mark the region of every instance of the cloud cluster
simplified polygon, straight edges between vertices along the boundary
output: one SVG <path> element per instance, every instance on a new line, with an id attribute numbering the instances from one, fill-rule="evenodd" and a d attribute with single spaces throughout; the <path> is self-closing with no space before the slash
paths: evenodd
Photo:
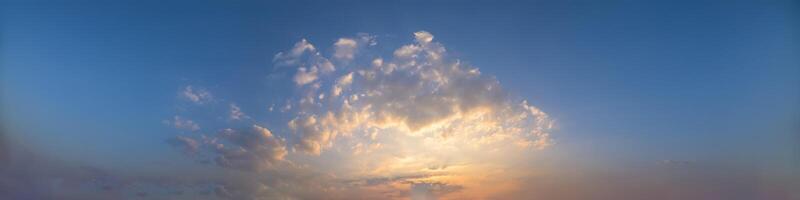
<path id="1" fill-rule="evenodd" d="M 286 52 L 280 52 L 275 55 L 273 60 L 277 67 L 292 66 L 298 66 L 297 71 L 293 78 L 293 81 L 300 86 L 308 84 L 317 80 L 320 75 L 327 74 L 335 70 L 334 64 L 328 59 L 322 56 L 315 47 L 306 40 L 304 39 L 295 44 L 291 50 Z"/>
<path id="2" fill-rule="evenodd" d="M 333 58 L 342 62 L 346 63 L 354 59 L 357 53 L 366 46 L 372 46 L 377 45 L 377 43 L 374 36 L 371 36 L 367 34 L 359 34 L 358 38 L 341 38 L 336 41 L 333 45 L 334 49 Z"/>
<path id="3" fill-rule="evenodd" d="M 255 123 L 260 120 L 248 117 L 236 103 L 224 103 L 226 123 L 214 133 L 200 133 L 194 136 L 180 136 L 170 139 L 168 143 L 200 159 L 225 169 L 250 173 L 294 176 L 281 178 L 281 183 L 253 183 L 267 189 L 243 190 L 241 185 L 225 185 L 213 189 L 218 196 L 236 198 L 257 192 L 260 196 L 291 192 L 295 188 L 280 188 L 287 184 L 307 187 L 330 194 L 355 195 L 371 198 L 403 198 L 407 197 L 436 198 L 470 190 L 471 175 L 504 168 L 504 163 L 523 158 L 532 150 L 544 148 L 551 144 L 550 133 L 554 124 L 546 113 L 504 90 L 494 77 L 482 74 L 479 69 L 449 56 L 444 46 L 434 40 L 434 36 L 422 30 L 413 34 L 415 41 L 384 55 L 373 48 L 377 45 L 375 36 L 364 34 L 336 40 L 332 45 L 331 57 L 326 57 L 319 48 L 304 39 L 298 42 L 290 49 L 274 56 L 274 70 L 286 75 L 292 83 L 293 96 L 286 97 L 286 105 L 277 105 L 281 112 L 269 112 L 285 120 L 285 127 L 274 126 L 269 129 Z M 186 86 L 183 96 L 191 102 L 212 102 L 208 91 Z M 177 117 L 170 122 L 180 129 L 191 129 L 193 122 Z M 303 175 L 326 174 L 325 178 L 311 182 Z M 493 163 L 489 165 L 477 165 L 473 163 Z M 272 110 L 276 105 L 265 104 Z M 224 102 L 220 100 L 209 106 Z"/>
<path id="4" fill-rule="evenodd" d="M 217 137 L 206 141 L 206 144 L 213 146 L 216 154 L 215 162 L 220 166 L 248 170 L 259 170 L 267 168 L 279 161 L 283 160 L 287 153 L 284 139 L 274 136 L 270 130 L 254 124 L 250 130 L 239 131 L 231 129 L 225 129 L 220 132 Z"/>
<path id="5" fill-rule="evenodd" d="M 279 53 L 274 60 L 283 60 L 284 55 L 304 56 L 293 52 L 305 52 L 315 59 L 293 62 L 298 69 L 295 75 L 295 82 L 300 86 L 308 84 L 314 86 L 299 88 L 304 95 L 297 98 L 297 116 L 287 124 L 299 140 L 294 145 L 295 149 L 312 154 L 319 154 L 326 148 L 332 146 L 337 137 L 372 130 L 380 132 L 402 132 L 409 135 L 431 133 L 443 137 L 459 135 L 473 139 L 483 138 L 482 142 L 511 142 L 524 146 L 543 148 L 550 144 L 549 133 L 552 123 L 547 114 L 523 101 L 515 102 L 494 77 L 482 75 L 478 69 L 464 64 L 460 60 L 448 58 L 444 46 L 433 41 L 433 34 L 421 31 L 414 34 L 416 43 L 403 46 L 393 52 L 393 58 L 371 58 L 367 66 L 359 68 L 360 64 L 353 64 L 336 73 L 318 74 L 315 67 L 309 71 L 305 66 L 317 66 L 317 51 L 302 51 L 298 49 L 310 45 L 306 40 L 299 41 L 289 53 Z M 334 59 L 354 60 L 360 51 L 365 51 L 372 39 L 359 38 L 341 38 L 334 45 Z M 323 85 L 330 85 L 330 91 L 322 91 Z M 308 78 L 311 71 L 313 78 Z"/>
<path id="6" fill-rule="evenodd" d="M 182 149 L 186 153 L 192 155 L 199 155 L 199 157 L 210 157 L 216 165 L 226 168 L 248 171 L 262 171 L 270 168 L 279 162 L 283 161 L 288 153 L 285 139 L 275 136 L 269 129 L 253 124 L 251 128 L 242 130 L 235 130 L 230 128 L 224 129 L 215 134 L 210 136 L 202 135 L 197 139 L 185 136 L 178 136 L 168 139 L 166 142 L 174 147 Z"/>

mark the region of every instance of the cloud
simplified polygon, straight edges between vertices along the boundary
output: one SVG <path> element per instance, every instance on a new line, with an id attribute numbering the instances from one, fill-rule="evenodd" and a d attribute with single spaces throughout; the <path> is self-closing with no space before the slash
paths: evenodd
<path id="1" fill-rule="evenodd" d="M 296 84 L 300 86 L 311 83 L 312 82 L 318 79 L 318 71 L 317 67 L 312 67 L 308 69 L 304 67 L 300 67 L 295 75 L 293 80 Z"/>
<path id="2" fill-rule="evenodd" d="M 462 186 L 454 185 L 443 183 L 433 182 L 435 183 L 416 183 L 412 184 L 410 193 L 411 199 L 427 200 L 430 199 L 438 199 L 438 197 L 464 189 Z"/>
<path id="3" fill-rule="evenodd" d="M 336 81 L 336 82 L 334 86 L 331 91 L 331 96 L 334 97 L 340 96 L 343 90 L 351 84 L 352 84 L 353 78 L 353 73 L 351 72 L 341 77 Z"/>
<path id="4" fill-rule="evenodd" d="M 316 48 L 305 39 L 302 39 L 300 42 L 296 43 L 292 49 L 286 52 L 279 52 L 274 56 L 273 61 L 280 65 L 294 65 L 301 61 L 299 60 L 301 56 L 307 52 L 316 53 Z"/>
<path id="5" fill-rule="evenodd" d="M 697 162 L 695 167 L 677 168 L 660 166 L 656 162 L 652 167 L 636 168 L 625 167 L 599 170 L 588 170 L 573 166 L 551 169 L 526 168 L 528 172 L 539 171 L 536 176 L 516 174 L 512 179 L 495 182 L 472 179 L 462 181 L 448 179 L 451 174 L 416 174 L 368 178 L 344 179 L 338 174 L 323 173 L 307 167 L 289 167 L 258 172 L 213 170 L 206 168 L 172 168 L 169 164 L 151 168 L 145 171 L 95 167 L 76 161 L 66 161 L 28 151 L 14 143 L 0 160 L 0 199 L 210 199 L 351 199 L 355 197 L 362 199 L 528 199 L 532 198 L 573 200 L 578 199 L 686 199 L 690 200 L 711 199 L 768 199 L 783 200 L 796 199 L 798 182 L 795 176 L 777 178 L 767 175 L 757 168 L 737 167 L 726 164 L 711 165 Z M 497 175 L 498 169 L 476 173 L 475 177 L 491 177 Z M 506 168 L 505 170 L 522 170 Z"/>
<path id="6" fill-rule="evenodd" d="M 193 154 L 197 153 L 198 150 L 200 145 L 197 141 L 191 138 L 183 136 L 177 136 L 175 137 L 167 140 L 167 143 L 174 147 L 178 148 L 182 148 L 184 152 L 189 154 Z"/>
<path id="7" fill-rule="evenodd" d="M 202 88 L 196 88 L 192 86 L 187 86 L 183 88 L 178 94 L 187 100 L 196 104 L 204 104 L 210 102 L 213 98 L 210 92 Z"/>
<path id="8" fill-rule="evenodd" d="M 275 195 L 302 198 L 346 199 L 355 195 L 367 199 L 428 198 L 445 198 L 474 191 L 477 184 L 512 179 L 515 174 L 504 171 L 520 160 L 529 159 L 534 150 L 547 148 L 553 144 L 550 134 L 554 128 L 554 121 L 543 111 L 529 102 L 505 90 L 495 77 L 482 74 L 479 69 L 449 55 L 445 47 L 436 41 L 431 33 L 421 31 L 413 34 L 413 43 L 401 46 L 385 55 L 377 51 L 375 37 L 365 34 L 337 39 L 333 44 L 333 53 L 329 56 L 323 55 L 318 48 L 305 39 L 298 42 L 290 49 L 275 55 L 275 73 L 285 76 L 293 82 L 292 92 L 278 108 L 280 112 L 269 113 L 287 121 L 270 121 L 270 130 L 259 125 L 243 128 L 229 120 L 218 133 L 207 136 L 176 138 L 170 141 L 175 146 L 195 153 L 194 159 L 207 160 L 227 171 L 277 176 L 281 183 L 248 180 L 249 184 L 227 183 L 214 188 L 216 196 L 234 199 Z M 247 117 L 236 104 L 230 103 L 225 114 L 230 120 Z M 316 192 L 325 191 L 325 196 L 305 195 L 312 188 Z M 492 172 L 493 176 L 482 178 L 475 175 Z M 320 179 L 309 180 L 312 174 Z"/>
<path id="9" fill-rule="evenodd" d="M 321 55 L 313 45 L 305 39 L 300 40 L 302 41 L 296 43 L 293 48 L 288 51 L 278 53 L 274 56 L 273 61 L 275 63 L 276 69 L 283 67 L 296 67 L 297 69 L 293 78 L 296 85 L 301 86 L 314 82 L 320 74 L 328 74 L 335 71 L 336 69 L 335 65 L 328 59 Z"/>
<path id="10" fill-rule="evenodd" d="M 216 163 L 220 166 L 228 168 L 256 171 L 267 169 L 276 163 L 282 161 L 288 152 L 285 145 L 285 140 L 276 136 L 268 129 L 254 124 L 251 129 L 247 130 L 239 131 L 231 129 L 224 129 L 214 137 L 205 139 L 205 145 L 213 150 L 213 154 Z"/>
<path id="11" fill-rule="evenodd" d="M 364 48 L 368 46 L 373 46 L 377 44 L 375 37 L 368 34 L 361 33 L 355 38 L 340 38 L 333 44 L 334 50 L 333 58 L 340 61 L 344 62 L 348 62 L 354 59 L 360 51 Z"/>
<path id="12" fill-rule="evenodd" d="M 421 31 L 413 34 L 415 43 L 400 46 L 387 57 L 382 57 L 366 48 L 372 43 L 359 37 L 338 39 L 334 44 L 332 59 L 342 61 L 337 72 L 322 73 L 315 67 L 318 60 L 329 60 L 314 50 L 305 53 L 316 58 L 295 62 L 297 69 L 294 79 L 296 94 L 288 98 L 286 105 L 292 109 L 282 109 L 282 115 L 292 116 L 287 123 L 288 133 L 286 145 L 292 149 L 285 158 L 287 162 L 325 172 L 339 174 L 341 179 L 353 180 L 346 187 L 335 183 L 327 187 L 343 187 L 341 193 L 379 194 L 376 198 L 402 198 L 407 197 L 438 198 L 473 190 L 476 185 L 464 184 L 463 180 L 475 180 L 474 175 L 509 167 L 505 163 L 529 157 L 532 150 L 544 149 L 553 144 L 550 135 L 555 123 L 547 113 L 506 91 L 494 77 L 482 74 L 478 68 L 465 64 L 458 59 L 448 56 L 446 48 L 434 40 L 432 34 Z M 375 176 L 404 176 L 423 173 L 421 177 L 395 178 L 380 182 Z M 487 179 L 496 182 L 514 176 L 502 173 Z M 445 177 L 434 173 L 447 173 Z M 488 165 L 474 163 L 493 163 Z"/>
<path id="13" fill-rule="evenodd" d="M 419 31 L 414 33 L 415 38 L 417 42 L 418 43 L 422 45 L 428 44 L 428 43 L 432 42 L 433 38 L 433 35 L 428 32 L 424 31 Z"/>
<path id="14" fill-rule="evenodd" d="M 351 60 L 354 58 L 357 48 L 357 43 L 355 40 L 347 38 L 340 38 L 334 45 L 335 52 L 333 57 L 342 60 Z"/>
<path id="15" fill-rule="evenodd" d="M 444 46 L 433 41 L 433 35 L 424 31 L 414 33 L 416 43 L 403 46 L 394 51 L 394 57 L 389 59 L 378 58 L 370 59 L 370 67 L 357 68 L 357 63 L 344 71 L 345 75 L 335 78 L 327 75 L 305 79 L 309 81 L 298 81 L 297 77 L 309 74 L 302 67 L 295 79 L 299 85 L 319 80 L 321 84 L 331 84 L 332 88 L 328 100 L 319 102 L 311 101 L 308 97 L 300 98 L 301 103 L 307 104 L 287 126 L 300 138 L 294 146 L 299 150 L 312 154 L 318 154 L 326 148 L 330 147 L 338 137 L 370 129 L 378 129 L 386 131 L 395 130 L 411 135 L 426 133 L 446 137 L 458 134 L 469 140 L 480 138 L 482 142 L 508 142 L 524 147 L 543 148 L 550 145 L 549 131 L 552 127 L 552 123 L 547 114 L 523 100 L 515 102 L 493 77 L 482 75 L 478 69 L 464 64 L 458 60 L 447 58 Z M 334 45 L 337 50 L 333 57 L 347 57 L 354 56 L 349 48 L 355 46 L 357 40 L 344 38 L 337 41 Z M 310 97 L 318 96 L 316 87 L 302 91 Z"/>
<path id="16" fill-rule="evenodd" d="M 303 39 L 296 43 L 293 48 L 285 52 L 280 52 L 276 54 L 273 60 L 277 68 L 288 66 L 297 68 L 293 78 L 296 85 L 301 86 L 312 83 L 317 80 L 322 75 L 328 75 L 336 70 L 336 66 L 329 59 L 322 55 L 311 43 Z M 341 62 L 348 63 L 356 57 L 358 52 L 365 47 L 376 45 L 375 37 L 367 34 L 360 34 L 355 38 L 340 38 L 333 44 L 334 50 L 332 58 Z"/>
<path id="17" fill-rule="evenodd" d="M 240 108 L 236 104 L 232 103 L 228 105 L 230 110 L 229 113 L 229 119 L 234 120 L 238 120 L 249 117 L 243 113 Z"/>
<path id="18" fill-rule="evenodd" d="M 177 129 L 183 130 L 196 131 L 200 130 L 200 126 L 198 124 L 191 120 L 185 119 L 181 117 L 176 115 L 171 121 L 167 120 L 163 122 L 172 126 Z"/>

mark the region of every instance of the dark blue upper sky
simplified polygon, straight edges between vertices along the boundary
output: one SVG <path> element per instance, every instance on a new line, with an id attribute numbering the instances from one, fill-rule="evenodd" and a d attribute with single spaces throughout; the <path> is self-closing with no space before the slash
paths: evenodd
<path id="1" fill-rule="evenodd" d="M 288 3 L 241 1 L 231 3 L 138 1 L 134 2 L 42 1 L 6 1 L 0 5 L 0 84 L 2 88 L 2 118 L 6 136 L 30 148 L 68 160 L 78 160 L 102 166 L 144 165 L 171 159 L 178 153 L 163 141 L 175 134 L 175 130 L 161 122 L 176 113 L 176 92 L 186 85 L 202 85 L 224 100 L 234 101 L 260 123 L 280 128 L 287 120 L 263 112 L 270 104 L 281 104 L 292 93 L 289 79 L 271 79 L 273 56 L 303 38 L 318 46 L 323 54 L 331 54 L 331 45 L 340 37 L 366 33 L 376 36 L 384 56 L 411 40 L 409 34 L 422 30 L 432 33 L 450 54 L 498 79 L 505 89 L 550 114 L 558 123 L 558 129 L 553 135 L 552 162 L 573 163 L 601 167 L 670 160 L 724 164 L 795 174 L 800 162 L 800 64 L 798 37 L 800 33 L 798 4 L 790 1 L 749 2 L 741 1 L 688 1 L 666 2 L 600 1 L 573 2 L 553 1 L 513 2 L 509 1 L 359 2 L 298 2 Z M 198 112 L 223 113 L 227 106 Z"/>

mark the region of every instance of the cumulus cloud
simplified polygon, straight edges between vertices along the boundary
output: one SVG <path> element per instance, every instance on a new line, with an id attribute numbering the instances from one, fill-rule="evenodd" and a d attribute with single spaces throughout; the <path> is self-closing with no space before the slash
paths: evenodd
<path id="1" fill-rule="evenodd" d="M 202 88 L 196 88 L 192 86 L 186 86 L 178 94 L 187 100 L 196 104 L 204 104 L 210 102 L 213 98 L 210 92 Z"/>
<path id="2" fill-rule="evenodd" d="M 315 47 L 305 39 L 300 40 L 302 41 L 296 43 L 293 48 L 285 52 L 279 52 L 274 56 L 273 61 L 276 65 L 276 69 L 282 67 L 298 67 L 292 80 L 299 86 L 305 85 L 315 81 L 320 74 L 328 74 L 335 71 L 336 69 L 335 65 L 328 59 L 321 55 Z"/>
<path id="3" fill-rule="evenodd" d="M 353 77 L 353 73 L 351 72 L 341 77 L 336 81 L 336 82 L 334 86 L 331 91 L 331 96 L 334 97 L 340 96 L 343 90 L 351 84 L 352 84 Z"/>
<path id="4" fill-rule="evenodd" d="M 368 46 L 373 46 L 377 44 L 375 37 L 367 34 L 360 34 L 354 38 L 340 38 L 333 44 L 334 50 L 333 58 L 343 62 L 347 62 L 353 60 L 357 56 L 356 54 L 364 48 Z"/>
<path id="5" fill-rule="evenodd" d="M 280 52 L 275 55 L 273 59 L 277 64 L 282 65 L 293 65 L 299 62 L 303 54 L 307 52 L 316 53 L 316 48 L 305 39 L 302 39 L 300 42 L 296 43 L 292 49 L 286 52 Z"/>
<path id="6" fill-rule="evenodd" d="M 417 42 L 418 43 L 423 45 L 426 44 L 430 43 L 433 39 L 433 35 L 428 32 L 424 31 L 418 31 L 420 32 L 415 32 L 414 35 Z"/>
<path id="7" fill-rule="evenodd" d="M 426 133 L 433 133 L 438 136 L 447 137 L 458 134 L 464 139 L 480 139 L 479 143 L 508 142 L 525 147 L 543 148 L 550 144 L 549 131 L 552 127 L 552 122 L 546 114 L 526 101 L 514 101 L 493 77 L 482 75 L 478 69 L 464 64 L 458 60 L 447 58 L 444 46 L 433 41 L 433 35 L 424 31 L 414 33 L 416 43 L 403 46 L 394 51 L 394 57 L 387 60 L 380 58 L 371 59 L 370 67 L 355 68 L 338 77 L 313 77 L 325 84 L 327 79 L 332 86 L 329 101 L 319 102 L 298 112 L 298 116 L 287 124 L 299 139 L 295 145 L 297 149 L 313 154 L 318 154 L 326 148 L 331 146 L 337 137 L 369 129 L 396 130 L 411 135 Z M 338 49 L 334 57 L 349 57 L 351 52 L 342 48 L 355 45 L 355 39 L 341 39 L 334 44 Z M 316 96 L 316 89 L 310 89 L 303 92 Z"/>
<path id="8" fill-rule="evenodd" d="M 276 54 L 274 59 L 276 74 L 283 74 L 293 82 L 292 92 L 278 108 L 281 112 L 270 112 L 287 121 L 275 121 L 279 126 L 268 129 L 256 124 L 243 129 L 231 124 L 214 135 L 191 137 L 178 137 L 170 140 L 170 144 L 196 154 L 197 159 L 207 158 L 218 166 L 228 170 L 291 175 L 282 180 L 326 192 L 325 198 L 337 199 L 355 195 L 369 199 L 422 198 L 436 198 L 465 193 L 487 179 L 475 178 L 474 174 L 501 171 L 510 167 L 505 164 L 521 159 L 528 159 L 533 150 L 546 148 L 553 144 L 550 135 L 555 123 L 546 113 L 526 100 L 507 92 L 494 77 L 482 74 L 480 70 L 448 55 L 446 48 L 435 40 L 433 34 L 422 31 L 413 34 L 413 42 L 386 53 L 374 52 L 371 46 L 377 45 L 375 37 L 364 34 L 337 39 L 332 45 L 333 53 L 329 56 L 323 55 L 316 46 L 304 39 L 298 42 L 289 50 Z M 281 188 L 282 184 L 256 182 L 265 186 L 244 190 L 238 186 L 228 185 L 216 187 L 214 193 L 221 197 L 247 197 L 247 193 L 263 195 L 279 193 L 285 194 L 296 189 Z M 237 105 L 230 103 L 226 113 L 229 119 L 240 119 L 246 116 Z M 298 174 L 334 174 L 312 182 Z M 511 179 L 514 174 L 492 175 L 494 182 L 501 178 Z M 320 198 L 293 194 L 294 197 Z"/>
<path id="9" fill-rule="evenodd" d="M 550 135 L 555 122 L 541 109 L 506 91 L 494 77 L 482 74 L 478 68 L 465 64 L 458 59 L 448 56 L 446 48 L 435 40 L 431 33 L 421 31 L 413 34 L 414 43 L 400 46 L 387 57 L 379 56 L 367 47 L 374 44 L 374 38 L 355 37 L 338 39 L 333 45 L 332 59 L 341 61 L 337 72 L 321 73 L 313 67 L 318 60 L 329 60 L 317 52 L 306 52 L 316 58 L 294 63 L 297 68 L 294 79 L 295 84 L 309 87 L 295 87 L 297 95 L 288 98 L 286 106 L 296 106 L 282 111 L 293 117 L 286 123 L 290 135 L 287 144 L 294 152 L 309 155 L 322 161 L 310 162 L 312 168 L 324 163 L 325 168 L 339 169 L 330 171 L 351 179 L 363 180 L 365 184 L 349 185 L 355 190 L 384 194 L 381 198 L 404 198 L 408 197 L 435 198 L 467 190 L 475 185 L 466 186 L 456 180 L 473 180 L 472 174 L 508 167 L 501 164 L 524 158 L 533 150 L 546 148 L 553 144 Z M 401 181 L 396 179 L 378 185 L 374 177 L 387 175 L 403 177 L 404 174 L 421 174 Z M 328 155 L 341 159 L 337 161 L 324 161 Z M 493 165 L 478 165 L 469 163 L 497 163 Z M 498 177 L 510 178 L 514 175 L 504 174 Z M 438 177 L 436 173 L 447 173 Z M 307 43 L 302 41 L 294 46 Z"/>
<path id="10" fill-rule="evenodd" d="M 298 85 L 303 85 L 308 84 L 318 79 L 318 71 L 317 67 L 312 67 L 308 69 L 304 67 L 300 67 L 294 77 L 294 82 Z"/>
<path id="11" fill-rule="evenodd" d="M 354 57 L 357 49 L 357 43 L 355 40 L 347 38 L 340 38 L 334 45 L 335 50 L 334 57 L 335 58 L 343 60 L 352 60 Z"/>
<path id="12" fill-rule="evenodd" d="M 243 130 L 225 129 L 219 132 L 216 136 L 210 137 L 203 137 L 203 145 L 212 150 L 211 153 L 216 164 L 223 167 L 237 169 L 252 171 L 258 171 L 266 169 L 278 162 L 282 161 L 288 152 L 285 146 L 285 140 L 276 136 L 268 129 L 254 124 L 250 129 Z"/>

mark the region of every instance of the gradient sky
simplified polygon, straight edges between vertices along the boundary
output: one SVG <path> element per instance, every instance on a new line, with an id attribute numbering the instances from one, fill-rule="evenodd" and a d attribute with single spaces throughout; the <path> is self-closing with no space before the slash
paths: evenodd
<path id="1" fill-rule="evenodd" d="M 0 146 L 0 197 L 16 199 L 336 199 L 361 198 L 464 199 L 800 199 L 800 89 L 800 20 L 800 5 L 790 1 L 688 1 L 666 2 L 595 1 L 469 2 L 303 2 L 287 3 L 248 1 L 232 3 L 139 1 L 135 2 L 45 1 L 11 1 L 0 2 L 0 111 L 2 123 Z M 394 97 L 361 99 L 375 111 L 399 118 L 380 120 L 374 114 L 362 122 L 334 123 L 325 127 L 342 132 L 328 141 L 292 122 L 308 122 L 308 116 L 322 117 L 326 111 L 342 112 L 341 101 L 372 89 Z M 462 68 L 434 75 L 453 80 L 440 94 L 426 85 L 439 83 L 424 72 L 380 78 L 371 83 L 363 73 L 393 64 L 444 70 L 455 62 Z M 505 130 L 521 129 L 527 134 L 512 134 L 497 144 L 473 143 L 487 134 L 468 125 L 496 121 Z M 234 154 L 213 147 L 222 144 L 255 152 L 238 158 L 241 164 L 220 162 L 218 158 Z M 418 83 L 425 84 L 416 94 L 431 93 L 434 100 L 405 100 L 400 90 Z M 334 104 L 330 100 L 334 89 L 350 71 L 354 77 Z M 320 104 L 307 109 L 300 102 L 310 96 Z M 530 117 L 517 123 L 509 117 L 523 113 Z M 408 107 L 379 107 L 386 103 L 409 103 Z M 334 72 L 324 72 L 325 61 L 336 67 Z M 501 96 L 482 86 L 502 88 Z M 419 57 L 402 53 L 420 48 Z M 449 105 L 435 100 L 439 97 L 454 100 Z M 320 72 L 313 78 L 306 76 L 314 68 Z M 386 137 L 370 139 L 371 131 Z M 440 109 L 452 104 L 458 111 Z M 348 124 L 364 126 L 347 129 Z"/>

